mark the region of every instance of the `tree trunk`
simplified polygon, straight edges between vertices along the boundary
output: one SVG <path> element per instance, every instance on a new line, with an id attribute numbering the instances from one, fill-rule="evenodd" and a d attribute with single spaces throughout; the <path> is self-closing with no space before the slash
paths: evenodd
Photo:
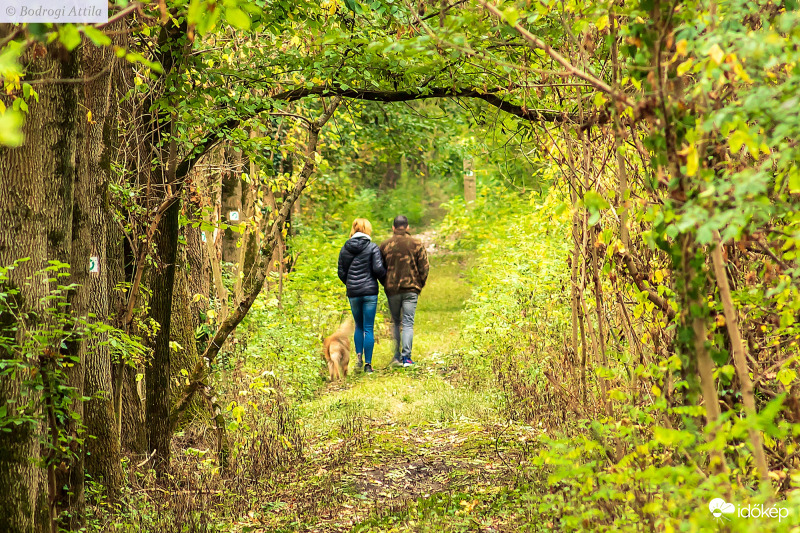
<path id="1" fill-rule="evenodd" d="M 175 402 L 187 378 L 181 371 L 190 372 L 198 362 L 199 356 L 195 341 L 194 330 L 190 308 L 190 299 L 188 277 L 186 266 L 187 260 L 187 251 L 186 246 L 179 246 L 175 270 L 175 286 L 173 295 L 170 332 L 170 340 L 177 344 L 172 352 L 172 358 L 170 364 L 170 393 L 171 403 Z M 202 402 L 196 400 L 193 405 L 199 410 L 203 410 L 204 406 Z"/>
<path id="2" fill-rule="evenodd" d="M 157 257 L 151 285 L 153 294 L 149 316 L 160 325 L 154 343 L 152 359 L 146 369 L 145 376 L 147 388 L 146 399 L 146 423 L 148 439 L 148 451 L 155 451 L 153 465 L 160 478 L 167 472 L 170 461 L 171 428 L 169 424 L 170 400 L 170 374 L 171 356 L 169 343 L 171 332 L 172 306 L 175 276 L 175 265 L 179 234 L 180 194 L 182 183 L 176 183 L 177 159 L 177 147 L 175 125 L 175 115 L 170 116 L 160 108 L 156 108 L 148 123 L 149 131 L 148 147 L 152 156 L 157 157 L 160 164 L 151 173 L 152 184 L 162 193 L 159 199 L 167 199 L 172 193 L 175 197 L 167 206 L 157 225 L 154 240 Z M 159 39 L 159 53 L 157 57 L 163 66 L 166 87 L 174 87 L 177 82 L 172 78 L 180 74 L 185 43 L 178 42 L 186 33 L 185 23 L 180 25 L 167 25 L 162 27 Z M 169 101 L 175 98 L 170 89 L 161 97 Z"/>
<path id="3" fill-rule="evenodd" d="M 190 194 L 190 202 L 187 206 L 187 213 L 190 223 L 184 228 L 186 240 L 186 257 L 189 269 L 188 274 L 188 287 L 193 329 L 196 329 L 204 323 L 203 315 L 208 308 L 210 289 L 210 266 L 207 247 L 203 240 L 204 234 L 199 224 L 203 221 L 200 215 L 203 205 L 201 193 L 195 189 Z"/>
<path id="4" fill-rule="evenodd" d="M 121 450 L 137 454 L 145 454 L 147 446 L 142 401 L 137 389 L 136 379 L 137 369 L 129 365 L 119 363 L 112 365 L 112 381 L 114 385 L 115 408 L 115 412 L 121 419 L 116 421 L 117 430 L 120 440 Z M 108 283 L 110 299 L 110 312 L 116 317 L 120 317 L 124 314 L 125 300 L 123 293 L 116 288 L 125 281 L 124 254 L 124 237 L 121 230 L 117 224 L 109 223 L 107 231 L 107 243 Z"/>
<path id="5" fill-rule="evenodd" d="M 151 317 L 161 325 L 156 336 L 152 360 L 146 370 L 147 389 L 146 402 L 146 417 L 149 451 L 156 450 L 154 463 L 157 472 L 164 473 L 169 463 L 171 434 L 168 422 L 170 405 L 169 400 L 171 365 L 171 357 L 169 343 L 171 333 L 172 303 L 175 278 L 175 264 L 178 241 L 180 203 L 176 200 L 168 209 L 161 222 L 155 238 L 158 257 L 158 265 L 152 279 Z"/>
<path id="6" fill-rule="evenodd" d="M 43 299 L 49 292 L 43 276 L 37 274 L 47 263 L 48 239 L 52 239 L 54 247 L 62 249 L 69 244 L 69 228 L 62 227 L 57 231 L 53 224 L 61 206 L 66 207 L 64 199 L 70 192 L 65 189 L 61 197 L 48 197 L 49 187 L 53 183 L 70 184 L 74 174 L 76 93 L 73 85 L 43 84 L 36 87 L 40 98 L 28 100 L 29 109 L 23 129 L 26 143 L 15 149 L 0 147 L 0 215 L 0 266 L 8 266 L 18 259 L 29 258 L 8 274 L 3 290 L 18 289 L 18 293 L 10 304 L 17 309 L 16 316 L 29 315 L 23 322 L 18 322 L 13 314 L 4 312 L 0 316 L 0 334 L 21 343 L 27 329 L 38 327 L 45 320 Z M 40 446 L 39 439 L 43 424 L 27 421 L 20 424 L 11 424 L 0 435 L 0 531 L 23 532 L 49 528 L 52 515 L 47 508 L 47 494 L 41 494 Z M 39 418 L 40 412 L 24 408 L 29 401 L 37 402 L 41 394 L 31 389 L 27 398 L 22 397 L 23 381 L 34 376 L 32 369 L 11 374 L 3 372 L 0 376 L 0 405 L 7 407 L 6 418 L 23 415 Z M 38 47 L 32 49 L 45 52 L 36 58 L 28 57 L 28 71 L 49 78 L 74 76 L 74 64 L 71 57 L 63 62 L 57 59 L 60 45 L 54 43 L 45 51 Z M 8 351 L 0 349 L 0 361 L 24 358 L 19 350 Z M 0 39 L 6 36 L 8 25 L 0 25 Z M 0 96 L 6 106 L 11 106 L 11 98 Z M 33 361 L 25 359 L 24 363 L 27 367 Z"/>
<path id="7" fill-rule="evenodd" d="M 98 271 L 87 276 L 81 289 L 87 293 L 89 311 L 95 315 L 88 321 L 103 321 L 110 313 L 108 286 L 107 226 L 112 222 L 109 211 L 108 187 L 110 176 L 110 153 L 107 149 L 116 126 L 115 117 L 109 117 L 112 75 L 110 65 L 116 58 L 110 48 L 99 48 L 87 42 L 82 49 L 84 75 L 91 80 L 84 84 L 84 106 L 92 112 L 93 120 L 85 123 L 83 141 L 79 151 L 79 173 L 76 182 L 76 199 L 75 218 L 81 217 L 73 245 L 73 257 L 79 272 L 86 272 L 90 256 L 97 259 Z M 86 355 L 84 393 L 90 400 L 85 403 L 85 424 L 90 438 L 85 439 L 86 470 L 93 480 L 103 483 L 112 502 L 118 497 L 122 479 L 119 438 L 114 416 L 111 362 L 106 333 L 90 340 Z"/>
<path id="8" fill-rule="evenodd" d="M 259 169 L 255 162 L 251 160 L 249 164 L 249 182 L 242 181 L 243 195 L 243 215 L 241 220 L 244 230 L 239 257 L 235 270 L 234 301 L 239 301 L 243 298 L 242 289 L 245 279 L 253 275 L 252 269 L 255 263 L 259 245 L 259 232 L 255 214 L 258 192 L 260 188 Z M 251 138 L 255 138 L 259 134 L 255 128 L 251 133 Z"/>
<path id="9" fill-rule="evenodd" d="M 225 150 L 224 167 L 222 177 L 221 221 L 230 226 L 238 226 L 242 221 L 242 207 L 243 183 L 241 178 L 242 166 L 242 155 L 240 151 L 229 148 Z M 238 263 L 240 253 L 239 242 L 242 234 L 229 227 L 223 231 L 222 246 L 222 261 L 232 263 Z"/>
<path id="10" fill-rule="evenodd" d="M 757 416 L 757 412 L 749 366 L 747 360 L 746 349 L 739 328 L 738 312 L 732 298 L 721 247 L 722 245 L 719 233 L 715 231 L 714 239 L 715 243 L 711 253 L 714 271 L 718 286 L 727 328 L 730 337 L 735 366 L 741 387 L 742 399 L 747 416 L 753 424 Z M 753 455 L 762 485 L 770 487 L 769 469 L 763 446 L 761 435 L 758 429 L 750 427 L 748 431 L 753 451 Z"/>

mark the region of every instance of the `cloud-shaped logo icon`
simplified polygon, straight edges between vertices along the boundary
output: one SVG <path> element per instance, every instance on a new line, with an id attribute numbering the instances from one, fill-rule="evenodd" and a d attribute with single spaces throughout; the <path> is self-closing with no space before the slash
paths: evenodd
<path id="1" fill-rule="evenodd" d="M 722 498 L 715 498 L 710 501 L 708 505 L 710 511 L 714 517 L 718 519 L 722 518 L 728 520 L 723 514 L 730 514 L 735 512 L 735 507 L 733 504 L 725 502 Z"/>

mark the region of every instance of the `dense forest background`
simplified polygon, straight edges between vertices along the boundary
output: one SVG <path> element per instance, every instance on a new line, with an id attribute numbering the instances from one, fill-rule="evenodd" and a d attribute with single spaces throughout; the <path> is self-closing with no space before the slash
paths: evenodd
<path id="1" fill-rule="evenodd" d="M 788 531 L 798 527 L 800 272 L 798 265 L 800 13 L 794 0 L 466 2 L 165 0 L 111 3 L 108 24 L 0 24 L 0 415 L 0 531 L 359 531 L 682 530 Z M 421 299 L 420 368 L 332 385 L 321 374 L 320 344 L 349 311 L 333 265 L 354 217 L 370 218 L 380 240 L 398 213 L 406 214 L 432 254 L 435 279 Z M 379 338 L 388 339 L 386 308 L 381 307 Z M 357 481 L 369 470 L 371 486 Z"/>

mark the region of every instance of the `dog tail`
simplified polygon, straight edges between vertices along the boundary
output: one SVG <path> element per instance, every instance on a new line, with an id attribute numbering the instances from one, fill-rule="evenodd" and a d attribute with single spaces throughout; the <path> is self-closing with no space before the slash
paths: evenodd
<path id="1" fill-rule="evenodd" d="M 339 379 L 344 379 L 345 374 L 344 373 L 342 365 L 342 355 L 341 351 L 338 347 L 334 350 L 330 350 L 330 358 L 334 365 L 336 374 L 337 374 Z"/>
<path id="2" fill-rule="evenodd" d="M 345 339 L 349 340 L 353 336 L 355 327 L 354 321 L 351 317 L 347 317 L 341 324 L 337 332 L 337 337 L 343 340 Z"/>

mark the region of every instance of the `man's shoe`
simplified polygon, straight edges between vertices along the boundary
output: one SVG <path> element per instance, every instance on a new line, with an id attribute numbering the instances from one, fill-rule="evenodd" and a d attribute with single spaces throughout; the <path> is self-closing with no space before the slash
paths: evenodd
<path id="1" fill-rule="evenodd" d="M 404 367 L 409 367 L 415 364 L 411 359 L 410 356 L 409 358 L 405 358 L 402 363 Z"/>
<path id="2" fill-rule="evenodd" d="M 371 373 L 373 372 L 372 365 L 368 363 L 369 364 L 364 365 L 364 372 L 367 373 Z"/>
<path id="3" fill-rule="evenodd" d="M 394 356 L 390 364 L 390 366 L 403 366 L 403 360 L 398 356 Z"/>

